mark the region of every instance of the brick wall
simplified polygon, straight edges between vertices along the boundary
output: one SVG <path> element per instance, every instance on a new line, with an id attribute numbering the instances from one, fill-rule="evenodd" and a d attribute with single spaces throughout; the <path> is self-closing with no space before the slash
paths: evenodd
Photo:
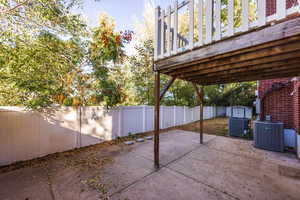
<path id="1" fill-rule="evenodd" d="M 266 10 L 267 14 L 267 16 L 269 16 L 276 13 L 276 0 L 267 0 Z M 298 5 L 297 0 L 286 0 L 287 4 L 287 6 L 285 7 L 290 8 L 294 6 L 294 5 Z"/>
<path id="2" fill-rule="evenodd" d="M 265 95 L 265 97 L 262 103 L 263 107 L 263 114 L 262 118 L 267 115 L 271 115 L 272 117 L 272 121 L 276 122 L 279 121 L 284 123 L 286 129 L 287 128 L 293 128 L 294 126 L 293 100 L 293 96 L 290 95 L 293 91 L 293 85 L 291 84 L 288 86 L 278 90 L 273 91 L 268 94 L 264 94 L 276 83 L 287 83 L 292 79 L 288 78 L 286 79 L 280 79 L 270 80 L 260 81 L 259 86 L 259 95 L 262 99 Z"/>
<path id="3" fill-rule="evenodd" d="M 300 82 L 298 81 L 294 83 L 293 94 L 293 127 L 298 131 L 296 132 L 300 133 L 300 92 L 299 88 L 300 86 Z"/>

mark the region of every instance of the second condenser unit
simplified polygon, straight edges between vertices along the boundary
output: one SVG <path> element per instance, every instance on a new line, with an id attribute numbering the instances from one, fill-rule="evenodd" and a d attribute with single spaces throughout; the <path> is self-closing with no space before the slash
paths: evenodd
<path id="1" fill-rule="evenodd" d="M 231 110 L 231 116 L 229 120 L 229 135 L 233 137 L 242 137 L 248 135 L 249 133 L 250 128 L 249 123 L 250 125 L 250 119 L 246 118 L 246 108 L 244 107 L 232 107 Z M 234 111 L 234 109 L 237 109 L 242 110 L 243 116 L 235 116 Z"/>

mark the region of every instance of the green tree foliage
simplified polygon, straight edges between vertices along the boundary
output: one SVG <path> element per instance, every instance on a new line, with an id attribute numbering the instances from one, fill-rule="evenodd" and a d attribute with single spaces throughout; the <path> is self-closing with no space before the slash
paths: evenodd
<path id="1" fill-rule="evenodd" d="M 106 15 L 101 15 L 98 27 L 93 30 L 88 30 L 85 22 L 81 20 L 80 16 L 71 13 L 71 9 L 75 6 L 79 6 L 80 1 L 76 0 L 18 0 L 12 1 L 4 0 L 0 0 L 0 7 L 1 11 L 0 20 L 0 84 L 0 105 L 24 105 L 29 108 L 37 109 L 49 106 L 52 104 L 71 105 L 104 105 L 108 107 L 113 106 L 121 102 L 121 98 L 122 94 L 120 88 L 110 76 L 110 66 L 113 66 L 115 62 L 120 61 L 125 57 L 123 49 L 125 43 L 131 42 L 131 32 L 119 33 L 114 31 L 114 21 Z"/>
<path id="2" fill-rule="evenodd" d="M 68 78 L 76 68 L 77 64 L 80 63 L 83 56 L 83 52 L 78 42 L 74 40 L 62 41 L 54 35 L 47 32 L 43 32 L 35 40 L 26 44 L 16 41 L 14 45 L 1 45 L 0 56 L 2 59 L 0 73 L 0 80 L 1 84 L 0 93 L 0 101 L 2 105 L 24 105 L 31 108 L 35 108 L 44 107 L 53 103 L 56 95 L 67 93 L 71 87 L 68 83 Z"/>
<path id="3" fill-rule="evenodd" d="M 110 107 L 120 103 L 122 99 L 122 95 L 121 86 L 117 85 L 117 81 L 113 79 L 109 76 L 111 71 L 113 71 L 116 63 L 119 62 L 124 61 L 125 54 L 123 48 L 125 43 L 131 42 L 131 32 L 119 33 L 114 31 L 115 27 L 115 21 L 107 15 L 104 14 L 100 16 L 100 26 L 93 31 L 92 41 L 90 45 L 90 58 L 91 64 L 93 71 L 92 75 L 94 75 L 95 79 L 92 85 L 95 90 L 94 98 L 94 102 L 104 102 L 106 107 Z"/>
<path id="4" fill-rule="evenodd" d="M 213 105 L 226 106 L 233 106 L 237 105 L 242 106 L 252 106 L 254 101 L 256 97 L 255 96 L 256 83 L 254 82 L 245 82 L 243 83 L 235 83 L 222 85 L 218 85 L 206 86 L 205 89 L 205 104 L 213 106 Z"/>
<path id="5" fill-rule="evenodd" d="M 133 92 L 135 97 L 134 101 L 136 101 L 138 105 L 139 104 L 152 105 L 154 104 L 154 97 L 153 93 L 154 89 L 154 77 L 153 68 L 150 66 L 153 66 L 153 43 L 151 40 L 144 41 L 142 41 L 144 42 L 135 46 L 135 48 L 137 52 L 138 53 L 130 57 L 130 69 L 131 71 L 134 88 Z"/>
<path id="6" fill-rule="evenodd" d="M 0 0 L 0 35 L 1 33 L 0 41 L 12 42 L 19 40 L 26 42 L 29 40 L 35 40 L 34 36 L 38 36 L 41 31 L 47 31 L 57 35 L 57 34 L 62 35 L 82 36 L 86 31 L 86 24 L 81 20 L 80 15 L 71 14 L 71 10 L 81 2 L 78 0 L 13 0 Z"/>
<path id="7" fill-rule="evenodd" d="M 224 92 L 224 99 L 226 99 L 227 103 L 226 105 L 231 106 L 236 105 L 249 106 L 253 106 L 253 103 L 255 99 L 256 82 L 245 82 L 243 83 L 234 83 L 225 85 Z"/>
<path id="8" fill-rule="evenodd" d="M 138 44 L 135 47 L 137 53 L 130 57 L 130 62 L 132 79 L 134 87 L 133 91 L 135 104 L 140 105 L 142 104 L 147 105 L 154 105 L 154 97 L 153 93 L 154 89 L 154 75 L 152 67 L 153 65 L 153 40 L 148 40 Z M 197 102 L 195 91 L 191 84 L 180 80 L 176 80 L 174 84 L 170 89 L 162 100 L 161 105 L 179 105 L 196 106 Z M 169 77 L 161 74 L 161 91 L 164 85 L 168 83 Z"/>

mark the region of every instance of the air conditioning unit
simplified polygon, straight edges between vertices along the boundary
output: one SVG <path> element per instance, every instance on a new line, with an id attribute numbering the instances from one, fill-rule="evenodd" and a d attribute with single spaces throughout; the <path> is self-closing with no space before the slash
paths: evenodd
<path id="1" fill-rule="evenodd" d="M 249 132 L 249 124 L 250 120 L 246 118 L 233 118 L 233 117 L 229 119 L 229 135 L 235 137 L 241 137 L 248 134 Z"/>
<path id="2" fill-rule="evenodd" d="M 255 147 L 271 151 L 283 152 L 284 150 L 284 128 L 283 123 L 276 123 L 260 121 L 256 121 L 255 123 L 254 121 L 254 143 Z"/>
<path id="3" fill-rule="evenodd" d="M 242 137 L 249 134 L 250 126 L 249 128 L 250 119 L 246 118 L 246 108 L 244 107 L 232 107 L 231 110 L 231 117 L 229 120 L 229 135 L 233 137 Z M 235 117 L 233 116 L 235 112 L 234 113 L 234 109 L 239 112 L 236 112 L 237 115 L 241 116 L 241 113 L 243 113 L 243 117 Z"/>

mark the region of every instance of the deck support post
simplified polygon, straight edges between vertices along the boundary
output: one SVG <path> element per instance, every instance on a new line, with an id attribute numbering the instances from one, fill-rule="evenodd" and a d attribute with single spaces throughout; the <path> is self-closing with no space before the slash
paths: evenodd
<path id="1" fill-rule="evenodd" d="M 199 90 L 198 86 L 194 83 L 193 84 L 193 85 L 196 91 L 196 93 L 199 99 L 200 103 L 200 122 L 199 120 L 200 128 L 199 132 L 200 134 L 200 144 L 203 144 L 203 126 L 204 114 L 203 116 L 204 110 L 204 89 L 202 85 Z"/>
<path id="2" fill-rule="evenodd" d="M 159 141 L 160 119 L 160 74 L 157 70 L 155 73 L 155 82 L 154 91 L 155 99 L 154 118 L 154 164 L 156 169 L 160 168 L 159 167 Z"/>
<path id="3" fill-rule="evenodd" d="M 159 164 L 159 144 L 160 124 L 160 102 L 162 98 L 163 98 L 165 94 L 174 82 L 176 79 L 176 77 L 172 77 L 164 88 L 162 92 L 160 92 L 160 73 L 159 71 L 155 71 L 155 78 L 154 95 L 155 99 L 154 116 L 154 164 L 156 169 L 159 169 L 160 165 Z"/>
<path id="4" fill-rule="evenodd" d="M 199 101 L 201 101 L 200 110 L 200 144 L 203 144 L 203 130 L 204 124 L 203 126 L 204 116 L 204 110 L 203 95 L 204 95 L 203 91 L 203 87 L 201 85 L 201 90 L 200 90 L 202 95 L 202 99 Z"/>

